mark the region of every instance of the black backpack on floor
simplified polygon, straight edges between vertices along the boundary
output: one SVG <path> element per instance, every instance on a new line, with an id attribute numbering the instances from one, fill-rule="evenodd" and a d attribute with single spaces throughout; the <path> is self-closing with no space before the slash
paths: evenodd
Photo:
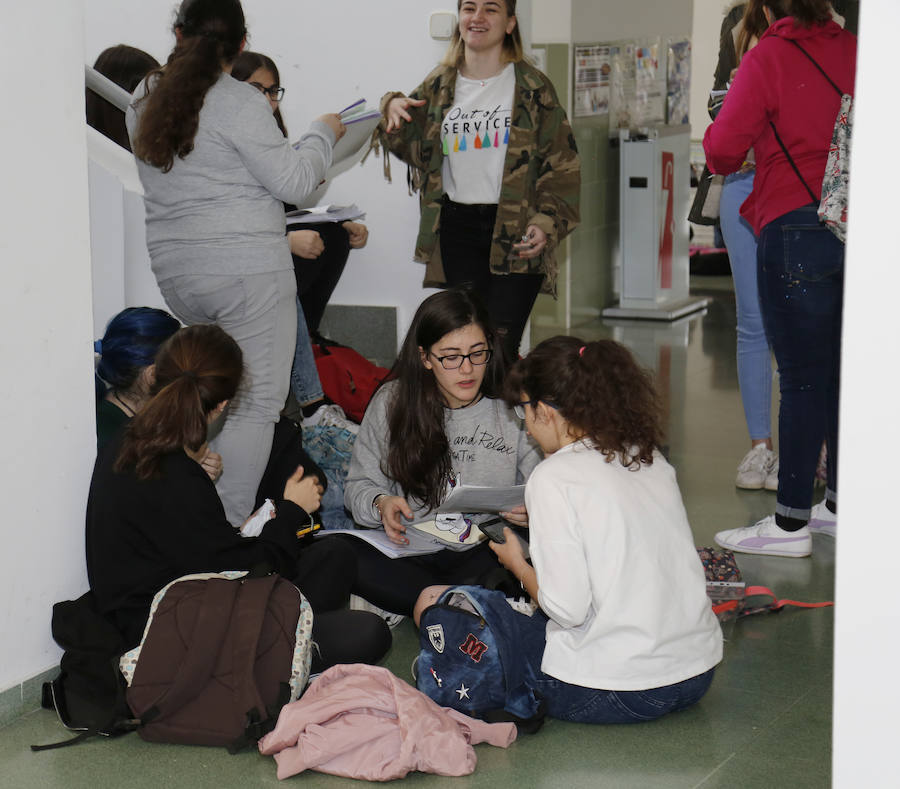
<path id="1" fill-rule="evenodd" d="M 80 734 L 63 742 L 31 747 L 36 751 L 68 746 L 94 735 L 109 737 L 119 736 L 135 729 L 140 722 L 133 718 L 125 699 L 125 683 L 119 668 L 119 657 L 125 650 L 121 632 L 97 611 L 92 593 L 88 592 L 76 600 L 59 602 L 53 606 L 52 635 L 64 652 L 60 662 L 60 674 L 53 680 L 42 685 L 41 707 L 55 711 L 64 727 Z"/>

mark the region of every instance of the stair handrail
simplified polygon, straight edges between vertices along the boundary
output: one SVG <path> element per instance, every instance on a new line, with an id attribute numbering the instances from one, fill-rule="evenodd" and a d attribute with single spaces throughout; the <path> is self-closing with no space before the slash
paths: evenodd
<path id="1" fill-rule="evenodd" d="M 124 112 L 131 103 L 131 95 L 125 90 L 89 65 L 85 64 L 85 86 L 90 89 Z"/>

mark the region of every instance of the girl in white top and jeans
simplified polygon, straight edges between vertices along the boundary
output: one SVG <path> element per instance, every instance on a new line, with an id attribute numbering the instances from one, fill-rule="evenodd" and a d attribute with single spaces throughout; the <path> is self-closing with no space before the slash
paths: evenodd
<path id="1" fill-rule="evenodd" d="M 526 489 L 532 567 L 509 530 L 505 544 L 490 544 L 502 563 L 520 580 L 547 618 L 537 612 L 531 621 L 536 630 L 546 624 L 546 642 L 538 634 L 524 651 L 538 678 L 536 689 L 544 695 L 550 717 L 580 722 L 617 723 L 649 720 L 696 703 L 707 691 L 722 653 L 722 636 L 705 591 L 704 573 L 694 546 L 674 471 L 657 449 L 661 439 L 660 410 L 652 381 L 623 346 L 608 340 L 586 343 L 571 337 L 557 337 L 543 342 L 513 367 L 506 385 L 507 397 L 547 456 L 530 475 Z"/>

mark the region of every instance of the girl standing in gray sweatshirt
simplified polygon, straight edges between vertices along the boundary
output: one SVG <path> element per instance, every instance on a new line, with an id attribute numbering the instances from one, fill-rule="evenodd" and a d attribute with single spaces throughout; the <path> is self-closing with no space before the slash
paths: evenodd
<path id="1" fill-rule="evenodd" d="M 174 25 L 176 45 L 165 66 L 139 86 L 125 119 L 145 193 L 147 242 L 153 270 L 169 309 L 185 324 L 218 324 L 236 340 L 243 353 L 246 375 L 213 446 L 223 459 L 224 471 L 217 485 L 229 521 L 237 527 L 250 515 L 258 485 L 269 455 L 275 423 L 287 396 L 296 335 L 296 292 L 282 202 L 301 203 L 322 179 L 332 160 L 332 148 L 345 129 L 337 115 L 326 115 L 314 122 L 295 150 L 278 130 L 268 102 L 258 90 L 229 76 L 232 63 L 245 44 L 246 30 L 240 0 L 183 0 Z"/>

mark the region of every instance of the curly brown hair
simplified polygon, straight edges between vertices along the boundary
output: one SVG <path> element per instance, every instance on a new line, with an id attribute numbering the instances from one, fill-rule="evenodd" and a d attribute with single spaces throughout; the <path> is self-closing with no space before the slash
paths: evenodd
<path id="1" fill-rule="evenodd" d="M 174 27 L 178 42 L 170 55 L 164 68 L 153 71 L 147 78 L 149 92 L 138 103 L 144 105 L 134 141 L 134 153 L 139 159 L 166 172 L 172 169 L 175 157 L 184 158 L 193 150 L 200 112 L 206 93 L 220 77 L 223 63 L 231 63 L 239 52 L 246 36 L 243 11 L 239 0 L 184 0 L 178 12 Z"/>
<path id="2" fill-rule="evenodd" d="M 504 398 L 511 407 L 521 402 L 523 396 L 529 400 L 539 400 L 557 409 L 573 429 L 591 440 L 610 463 L 617 456 L 624 466 L 637 470 L 642 464 L 652 465 L 654 449 L 662 445 L 661 406 L 651 374 L 639 365 L 628 349 L 613 340 L 586 342 L 576 337 L 558 336 L 541 342 L 525 357 L 514 364 L 506 380 Z"/>
<path id="3" fill-rule="evenodd" d="M 242 352 L 233 338 L 217 325 L 196 325 L 179 330 L 160 347 L 155 360 L 155 380 L 149 401 L 129 423 L 114 467 L 116 471 L 133 471 L 140 480 L 156 476 L 162 456 L 185 447 L 195 452 L 207 441 L 208 416 L 219 404 L 234 397 L 243 372 Z"/>

